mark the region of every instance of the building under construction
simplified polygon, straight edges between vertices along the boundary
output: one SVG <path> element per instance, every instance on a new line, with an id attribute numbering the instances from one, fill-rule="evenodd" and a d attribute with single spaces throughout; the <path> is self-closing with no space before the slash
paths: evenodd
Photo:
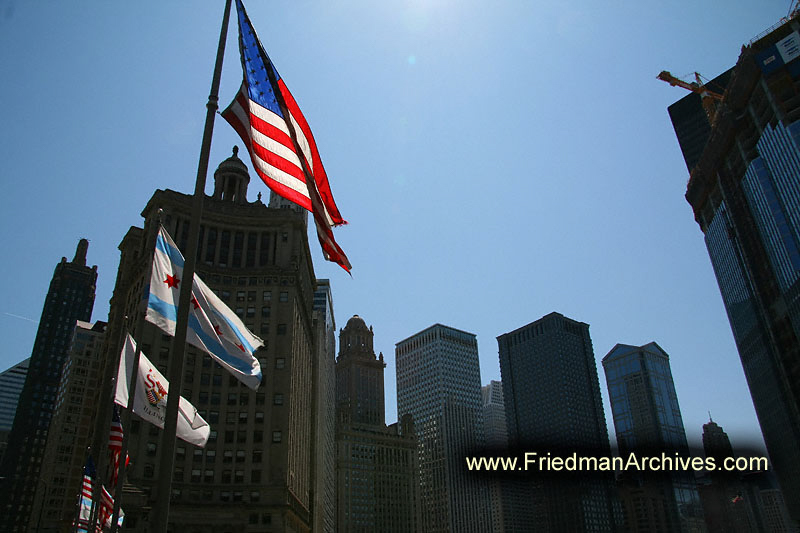
<path id="1" fill-rule="evenodd" d="M 693 92 L 668 108 L 690 175 L 686 195 L 705 238 L 768 451 L 792 518 L 800 521 L 800 58 L 800 18 L 796 12 L 743 47 L 736 66 L 706 85 L 699 82 L 681 85 Z"/>

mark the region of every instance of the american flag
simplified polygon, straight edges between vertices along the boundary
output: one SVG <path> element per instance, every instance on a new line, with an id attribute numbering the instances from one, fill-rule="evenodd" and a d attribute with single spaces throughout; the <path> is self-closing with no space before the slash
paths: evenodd
<path id="1" fill-rule="evenodd" d="M 114 404 L 109 441 L 109 449 L 111 461 L 111 466 L 110 487 L 116 487 L 119 470 L 119 460 L 122 448 L 123 438 L 123 430 L 117 406 Z"/>
<path id="2" fill-rule="evenodd" d="M 279 195 L 312 212 L 316 224 L 318 237 L 326 260 L 336 262 L 349 272 L 351 267 L 348 259 L 333 237 L 332 227 L 345 223 L 334 201 L 328 180 L 313 136 L 305 118 L 259 41 L 245 10 L 241 0 L 236 0 L 239 24 L 239 40 L 244 79 L 239 92 L 222 115 L 238 133 L 247 146 L 255 171 L 268 186 Z"/>
<path id="3" fill-rule="evenodd" d="M 110 493 L 102 486 L 102 496 L 98 518 L 97 532 L 101 531 L 105 528 L 111 529 L 114 505 L 114 501 Z M 121 526 L 124 514 L 120 508 L 120 517 L 117 523 Z"/>
<path id="4" fill-rule="evenodd" d="M 93 479 L 96 473 L 93 462 L 90 455 L 85 465 L 81 488 L 79 495 L 79 508 L 78 517 L 75 524 L 77 532 L 88 532 L 90 528 L 90 523 L 93 495 Z"/>

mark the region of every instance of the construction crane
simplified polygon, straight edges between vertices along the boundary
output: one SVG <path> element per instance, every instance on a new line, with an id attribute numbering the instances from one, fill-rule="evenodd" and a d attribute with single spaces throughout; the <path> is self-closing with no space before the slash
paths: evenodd
<path id="1" fill-rule="evenodd" d="M 722 100 L 723 95 L 707 88 L 701 80 L 699 73 L 695 72 L 696 81 L 690 83 L 682 80 L 674 76 L 668 71 L 662 71 L 656 78 L 666 82 L 673 86 L 678 86 L 700 95 L 701 99 L 701 103 L 708 117 L 709 123 L 713 123 L 716 110 L 716 102 Z"/>
<path id="2" fill-rule="evenodd" d="M 792 1 L 793 5 L 790 9 L 787 15 L 787 18 L 791 18 L 798 14 L 799 11 L 800 13 L 800 0 L 798 0 L 793 2 Z"/>

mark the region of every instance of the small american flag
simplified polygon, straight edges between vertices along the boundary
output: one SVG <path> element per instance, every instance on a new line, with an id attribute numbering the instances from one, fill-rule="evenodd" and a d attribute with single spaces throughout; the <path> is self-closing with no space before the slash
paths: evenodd
<path id="1" fill-rule="evenodd" d="M 345 223 L 334 201 L 330 186 L 314 139 L 307 122 L 294 99 L 258 39 L 241 0 L 236 0 L 239 24 L 239 40 L 244 79 L 239 92 L 222 115 L 238 133 L 248 148 L 256 173 L 277 194 L 312 212 L 325 259 L 337 263 L 349 272 L 351 268 L 349 261 L 334 239 L 331 227 Z"/>
<path id="2" fill-rule="evenodd" d="M 110 483 L 111 487 L 116 487 L 119 470 L 119 461 L 121 453 L 123 440 L 123 430 L 119 414 L 118 407 L 114 404 L 109 441 L 109 449 L 111 460 L 111 470 Z"/>
<path id="3" fill-rule="evenodd" d="M 112 522 L 111 522 L 113 515 L 114 501 L 110 493 L 102 486 L 102 498 L 99 511 L 97 528 L 98 532 L 103 530 L 105 528 L 111 528 Z M 122 525 L 124 514 L 120 508 L 120 517 L 118 521 L 118 525 Z"/>
<path id="4" fill-rule="evenodd" d="M 93 492 L 93 479 L 97 473 L 93 461 L 89 455 L 84 468 L 84 474 L 79 495 L 79 510 L 77 519 L 75 525 L 77 532 L 88 532 L 90 528 L 90 522 L 92 506 Z"/>

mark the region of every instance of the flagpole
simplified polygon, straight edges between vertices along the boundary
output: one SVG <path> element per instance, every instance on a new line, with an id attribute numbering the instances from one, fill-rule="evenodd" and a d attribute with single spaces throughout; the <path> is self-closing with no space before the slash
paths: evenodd
<path id="1" fill-rule="evenodd" d="M 168 394 L 164 429 L 161 444 L 159 467 L 159 475 L 152 521 L 154 533 L 167 533 L 174 459 L 178 409 L 182 388 L 183 367 L 188 321 L 198 244 L 199 228 L 203 207 L 203 203 L 215 114 L 218 109 L 218 94 L 225 46 L 231 7 L 231 0 L 226 0 L 210 94 L 206 105 L 207 111 L 196 180 L 188 241 L 177 313 L 176 330 L 172 344 L 173 348 L 169 365 L 169 380 L 172 393 Z"/>
<path id="2" fill-rule="evenodd" d="M 128 384 L 128 409 L 120 416 L 123 432 L 123 439 L 121 445 L 116 484 L 112 487 L 114 504 L 111 525 L 111 533 L 116 532 L 118 528 L 117 524 L 120 512 L 122 491 L 127 467 L 126 462 L 131 432 L 129 428 L 133 413 L 133 407 L 136 396 L 138 377 L 138 370 L 141 351 L 141 344 L 137 341 L 133 362 L 133 371 Z M 157 209 L 156 224 L 152 224 L 151 230 L 147 235 L 145 241 L 145 256 L 147 261 L 143 280 L 145 288 L 151 280 L 153 259 L 156 239 L 162 223 L 162 209 Z M 136 335 L 141 335 L 143 331 L 147 307 L 146 299 L 143 299 L 144 304 L 139 311 L 133 330 Z M 117 358 L 117 370 L 121 361 L 121 353 L 124 349 L 125 341 L 123 341 L 123 345 Z M 123 331 L 123 338 L 125 338 L 127 331 Z M 148 255 L 147 251 L 152 251 Z"/>
<path id="3" fill-rule="evenodd" d="M 100 490 L 94 490 L 92 495 L 93 503 L 93 509 L 90 518 L 90 526 L 94 532 L 96 528 L 102 500 L 103 475 L 107 470 L 106 460 L 108 456 L 108 446 L 110 438 L 111 407 L 114 401 L 117 375 L 111 368 L 105 372 L 111 375 L 107 385 L 108 389 L 101 391 L 95 426 L 95 436 L 94 441 L 98 446 L 99 451 L 96 464 L 96 477 L 99 482 Z M 116 340 L 117 354 L 123 344 L 124 332 L 128 327 L 128 316 L 124 315 L 122 319 L 122 326 L 118 337 Z M 111 333 L 110 327 L 108 333 L 109 337 Z"/>
<path id="4" fill-rule="evenodd" d="M 82 502 L 83 488 L 84 479 L 86 474 L 86 463 L 91 454 L 91 446 L 88 446 L 85 454 L 86 458 L 84 461 L 84 468 L 82 472 L 79 491 L 78 494 L 78 499 L 75 517 L 73 521 L 73 532 L 77 532 L 79 529 L 80 514 Z M 87 527 L 88 530 L 88 524 Z"/>

